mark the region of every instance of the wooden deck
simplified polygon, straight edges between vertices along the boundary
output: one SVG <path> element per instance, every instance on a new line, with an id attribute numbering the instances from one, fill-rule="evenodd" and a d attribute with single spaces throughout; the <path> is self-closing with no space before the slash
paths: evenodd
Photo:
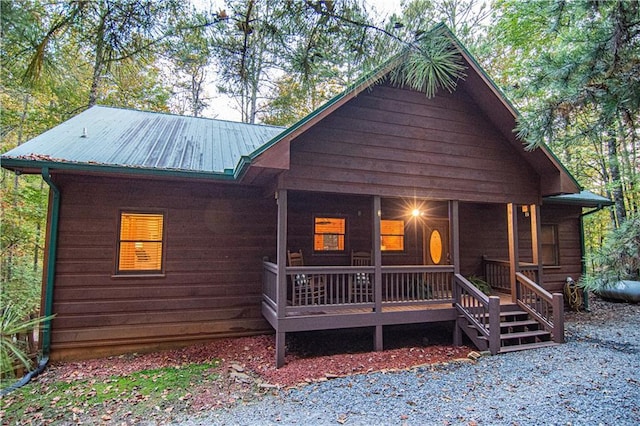
<path id="1" fill-rule="evenodd" d="M 285 337 L 288 332 L 374 327 L 374 350 L 383 350 L 383 326 L 453 321 L 456 325 L 452 339 L 455 345 L 462 344 L 462 333 L 466 334 L 479 349 L 499 353 L 502 347 L 521 335 L 533 338 L 544 333 L 546 341 L 562 342 L 564 334 L 562 315 L 562 296 L 549 294 L 523 274 L 518 273 L 516 287 L 521 297 L 514 302 L 510 294 L 501 292 L 488 296 L 481 292 L 450 265 L 432 266 L 420 265 L 364 267 L 342 266 L 283 267 L 264 261 L 262 314 L 276 331 L 276 363 L 278 367 L 284 364 Z M 528 318 L 527 323 L 535 324 L 531 331 L 506 335 L 500 331 L 504 328 L 511 329 L 514 324 L 504 325 L 501 318 L 508 312 L 507 316 L 522 315 Z M 363 281 L 369 288 L 362 292 Z M 522 339 L 518 339 L 515 345 L 523 345 Z"/>
<path id="2" fill-rule="evenodd" d="M 311 308 L 302 308 L 297 311 L 289 305 L 285 317 L 278 320 L 276 311 L 267 303 L 263 303 L 262 313 L 275 330 L 277 324 L 282 331 L 289 332 L 361 327 L 394 325 L 449 321 L 454 321 L 458 315 L 452 299 L 450 301 L 439 303 L 427 303 L 383 304 L 379 313 L 372 307 L 342 305 L 338 306 L 315 306 Z M 499 293 L 500 305 L 510 307 L 514 306 L 509 294 Z"/>

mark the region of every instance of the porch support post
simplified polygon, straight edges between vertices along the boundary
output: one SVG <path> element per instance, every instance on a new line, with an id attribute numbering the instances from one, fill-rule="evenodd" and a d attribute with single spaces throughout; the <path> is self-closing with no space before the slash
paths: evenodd
<path id="1" fill-rule="evenodd" d="M 453 263 L 455 275 L 460 273 L 460 244 L 459 240 L 460 236 L 459 229 L 459 202 L 456 200 L 450 200 L 449 203 L 450 237 L 451 245 L 451 259 Z"/>
<path id="2" fill-rule="evenodd" d="M 454 274 L 460 274 L 460 265 L 459 222 L 459 202 L 456 200 L 450 200 L 448 206 L 449 223 L 451 260 L 454 267 Z M 454 322 L 453 341 L 454 346 L 462 346 L 463 337 L 461 327 L 465 326 L 462 320 L 460 318 Z M 454 276 L 451 280 L 454 292 L 453 307 L 459 301 L 455 291 L 456 287 Z"/>
<path id="3" fill-rule="evenodd" d="M 279 189 L 276 194 L 278 209 L 277 232 L 277 287 L 276 291 L 277 307 L 276 345 L 276 368 L 283 366 L 285 362 L 285 345 L 286 333 L 279 331 L 280 320 L 284 319 L 286 315 L 287 285 L 286 267 L 287 233 L 287 211 L 288 209 L 287 190 Z"/>
<path id="4" fill-rule="evenodd" d="M 533 204 L 528 207 L 530 211 L 532 246 L 532 255 L 533 263 L 537 265 L 537 285 L 538 283 L 541 287 L 543 283 L 543 269 L 541 255 L 541 223 L 539 206 Z"/>
<path id="5" fill-rule="evenodd" d="M 518 272 L 519 266 L 518 239 L 517 216 L 517 206 L 512 203 L 507 203 L 507 210 L 508 239 L 509 251 L 510 279 L 510 283 L 512 300 L 515 304 L 519 295 L 516 294 L 516 272 Z"/>
<path id="6" fill-rule="evenodd" d="M 381 248 L 381 200 L 380 196 L 373 196 L 373 235 L 374 267 L 374 299 L 376 316 L 380 315 L 382 311 L 382 272 L 381 267 L 382 263 Z M 383 326 L 380 324 L 376 324 L 375 327 L 374 346 L 374 350 L 379 351 L 383 351 Z"/>

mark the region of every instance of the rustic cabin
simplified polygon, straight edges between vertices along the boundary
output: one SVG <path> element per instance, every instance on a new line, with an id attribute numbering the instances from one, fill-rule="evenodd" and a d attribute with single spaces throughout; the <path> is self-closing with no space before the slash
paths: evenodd
<path id="1" fill-rule="evenodd" d="M 568 276 L 578 279 L 582 271 L 582 217 L 585 208 L 600 209 L 609 201 L 582 189 L 546 146 L 528 152 L 514 132 L 517 112 L 466 50 L 451 36 L 467 70 L 454 92 L 440 91 L 431 99 L 421 92 L 395 86 L 384 78 L 389 68 L 380 68 L 291 127 L 283 128 L 95 106 L 1 156 L 2 166 L 18 173 L 39 173 L 50 188 L 46 257 L 43 281 L 43 312 L 57 315 L 43 331 L 43 350 L 54 359 L 76 359 L 191 344 L 221 337 L 276 333 L 276 365 L 284 365 L 286 334 L 291 332 L 361 327 L 371 328 L 373 349 L 382 351 L 384 326 L 448 321 L 455 325 L 452 341 L 459 345 L 465 337 L 480 349 L 496 353 L 561 343 L 564 338 L 562 288 Z"/>

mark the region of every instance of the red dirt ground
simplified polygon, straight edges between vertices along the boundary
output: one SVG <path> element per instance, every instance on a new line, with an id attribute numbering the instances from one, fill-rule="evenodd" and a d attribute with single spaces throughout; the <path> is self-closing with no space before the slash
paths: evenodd
<path id="1" fill-rule="evenodd" d="M 200 409 L 224 406 L 234 402 L 238 395 L 252 391 L 256 384 L 267 384 L 285 388 L 335 377 L 379 371 L 406 369 L 420 365 L 442 363 L 466 357 L 471 350 L 467 347 L 455 347 L 451 345 L 451 335 L 443 329 L 410 329 L 404 328 L 385 330 L 385 346 L 390 349 L 379 352 L 368 352 L 373 344 L 372 330 L 325 331 L 321 332 L 291 333 L 287 335 L 286 365 L 279 369 L 275 369 L 275 339 L 274 335 L 219 339 L 209 343 L 161 352 L 141 354 L 131 354 L 99 359 L 52 364 L 37 380 L 45 382 L 52 381 L 73 381 L 87 379 L 100 379 L 115 375 L 125 375 L 141 370 L 203 362 L 220 359 L 221 363 L 218 371 L 224 383 L 220 383 L 217 391 L 194 397 L 193 408 Z M 234 378 L 232 373 L 239 370 L 250 378 L 249 383 Z M 264 390 L 268 390 L 268 385 L 262 385 Z"/>

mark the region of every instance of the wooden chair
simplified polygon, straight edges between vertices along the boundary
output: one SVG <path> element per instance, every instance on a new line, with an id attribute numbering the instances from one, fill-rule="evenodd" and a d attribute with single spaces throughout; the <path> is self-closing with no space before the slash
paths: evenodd
<path id="1" fill-rule="evenodd" d="M 291 276 L 292 288 L 292 305 L 309 305 L 326 303 L 326 296 L 325 283 L 321 276 L 306 274 L 296 274 Z M 305 266 L 302 249 L 297 252 L 287 251 L 287 255 L 289 266 Z"/>
<path id="2" fill-rule="evenodd" d="M 373 302 L 373 288 L 370 273 L 357 273 L 351 278 L 350 293 L 350 301 L 353 303 L 362 303 Z M 351 266 L 370 266 L 372 263 L 372 257 L 370 252 L 362 251 L 352 251 L 351 256 Z"/>

